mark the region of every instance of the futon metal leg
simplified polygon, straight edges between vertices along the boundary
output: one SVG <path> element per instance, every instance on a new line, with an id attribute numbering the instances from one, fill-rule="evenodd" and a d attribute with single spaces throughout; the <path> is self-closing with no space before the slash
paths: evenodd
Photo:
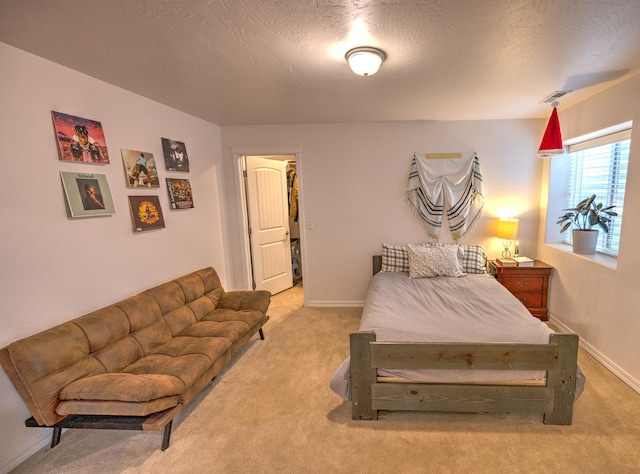
<path id="1" fill-rule="evenodd" d="M 261 340 L 264 340 L 265 339 L 264 334 L 262 328 L 260 328 L 259 331 L 259 335 Z"/>
<path id="2" fill-rule="evenodd" d="M 163 429 L 163 437 L 161 450 L 163 451 L 167 449 L 169 447 L 171 432 L 172 425 L 172 421 L 170 421 Z"/>
<path id="3" fill-rule="evenodd" d="M 57 427 L 53 427 L 53 432 L 51 444 L 51 448 L 53 448 L 58 445 L 60 441 L 61 433 L 62 428 Z"/>

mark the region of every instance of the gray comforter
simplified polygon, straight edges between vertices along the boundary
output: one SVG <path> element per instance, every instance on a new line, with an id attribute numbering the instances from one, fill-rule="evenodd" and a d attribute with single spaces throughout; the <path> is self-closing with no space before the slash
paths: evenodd
<path id="1" fill-rule="evenodd" d="M 378 341 L 401 342 L 515 342 L 547 344 L 552 331 L 545 323 L 532 316 L 520 301 L 489 274 L 470 274 L 459 278 L 443 277 L 412 279 L 405 273 L 380 272 L 373 277 L 368 290 L 361 320 L 360 331 L 374 331 Z M 426 382 L 496 382 L 544 379 L 546 373 L 533 371 L 475 370 L 424 370 L 378 370 L 378 376 L 397 377 Z M 346 400 L 350 400 L 350 362 L 348 358 L 337 370 L 330 383 L 330 387 Z M 579 370 L 576 397 L 583 391 L 584 377 Z"/>

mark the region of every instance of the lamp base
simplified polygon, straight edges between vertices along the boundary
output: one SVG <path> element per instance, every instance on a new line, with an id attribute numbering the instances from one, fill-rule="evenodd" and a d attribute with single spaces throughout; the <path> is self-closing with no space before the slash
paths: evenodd
<path id="1" fill-rule="evenodd" d="M 502 244 L 503 242 L 504 249 L 501 254 L 503 258 L 511 258 L 512 256 L 512 252 L 510 251 L 510 247 L 513 241 L 509 240 L 503 240 Z"/>

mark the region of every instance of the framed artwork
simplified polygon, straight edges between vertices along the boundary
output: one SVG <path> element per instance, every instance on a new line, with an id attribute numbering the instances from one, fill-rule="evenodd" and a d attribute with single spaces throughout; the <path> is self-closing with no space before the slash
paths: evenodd
<path id="1" fill-rule="evenodd" d="M 166 178 L 167 187 L 172 210 L 173 209 L 185 209 L 194 207 L 192 192 L 189 180 L 187 179 Z"/>
<path id="2" fill-rule="evenodd" d="M 128 196 L 129 205 L 131 214 L 134 232 L 141 232 L 165 227 L 163 216 L 158 196 L 150 195 L 145 196 Z"/>
<path id="3" fill-rule="evenodd" d="M 125 149 L 121 149 L 122 156 L 127 186 L 131 188 L 142 187 L 152 188 L 160 186 L 157 170 L 154 157 L 152 153 Z"/>
<path id="4" fill-rule="evenodd" d="M 84 173 L 66 172 L 61 170 L 61 178 L 66 197 L 69 212 L 72 217 L 83 217 L 114 214 L 115 210 L 111 194 L 105 174 Z"/>
<path id="5" fill-rule="evenodd" d="M 189 161 L 185 145 L 183 142 L 178 141 L 165 138 L 162 138 L 162 144 L 167 170 L 172 171 L 180 171 L 189 172 Z"/>
<path id="6" fill-rule="evenodd" d="M 52 111 L 52 116 L 58 144 L 59 148 L 60 161 L 72 161 L 85 163 L 106 164 L 110 163 L 104 135 L 101 123 L 96 121 Z"/>

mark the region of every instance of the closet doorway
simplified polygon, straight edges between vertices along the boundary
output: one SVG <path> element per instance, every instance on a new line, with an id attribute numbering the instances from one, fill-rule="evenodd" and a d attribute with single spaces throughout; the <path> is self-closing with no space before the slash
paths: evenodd
<path id="1" fill-rule="evenodd" d="M 246 227 L 251 285 L 255 289 L 264 289 L 274 294 L 284 291 L 301 282 L 302 275 L 298 202 L 298 187 L 296 159 L 295 155 L 248 155 L 242 157 L 244 197 L 246 208 Z"/>

